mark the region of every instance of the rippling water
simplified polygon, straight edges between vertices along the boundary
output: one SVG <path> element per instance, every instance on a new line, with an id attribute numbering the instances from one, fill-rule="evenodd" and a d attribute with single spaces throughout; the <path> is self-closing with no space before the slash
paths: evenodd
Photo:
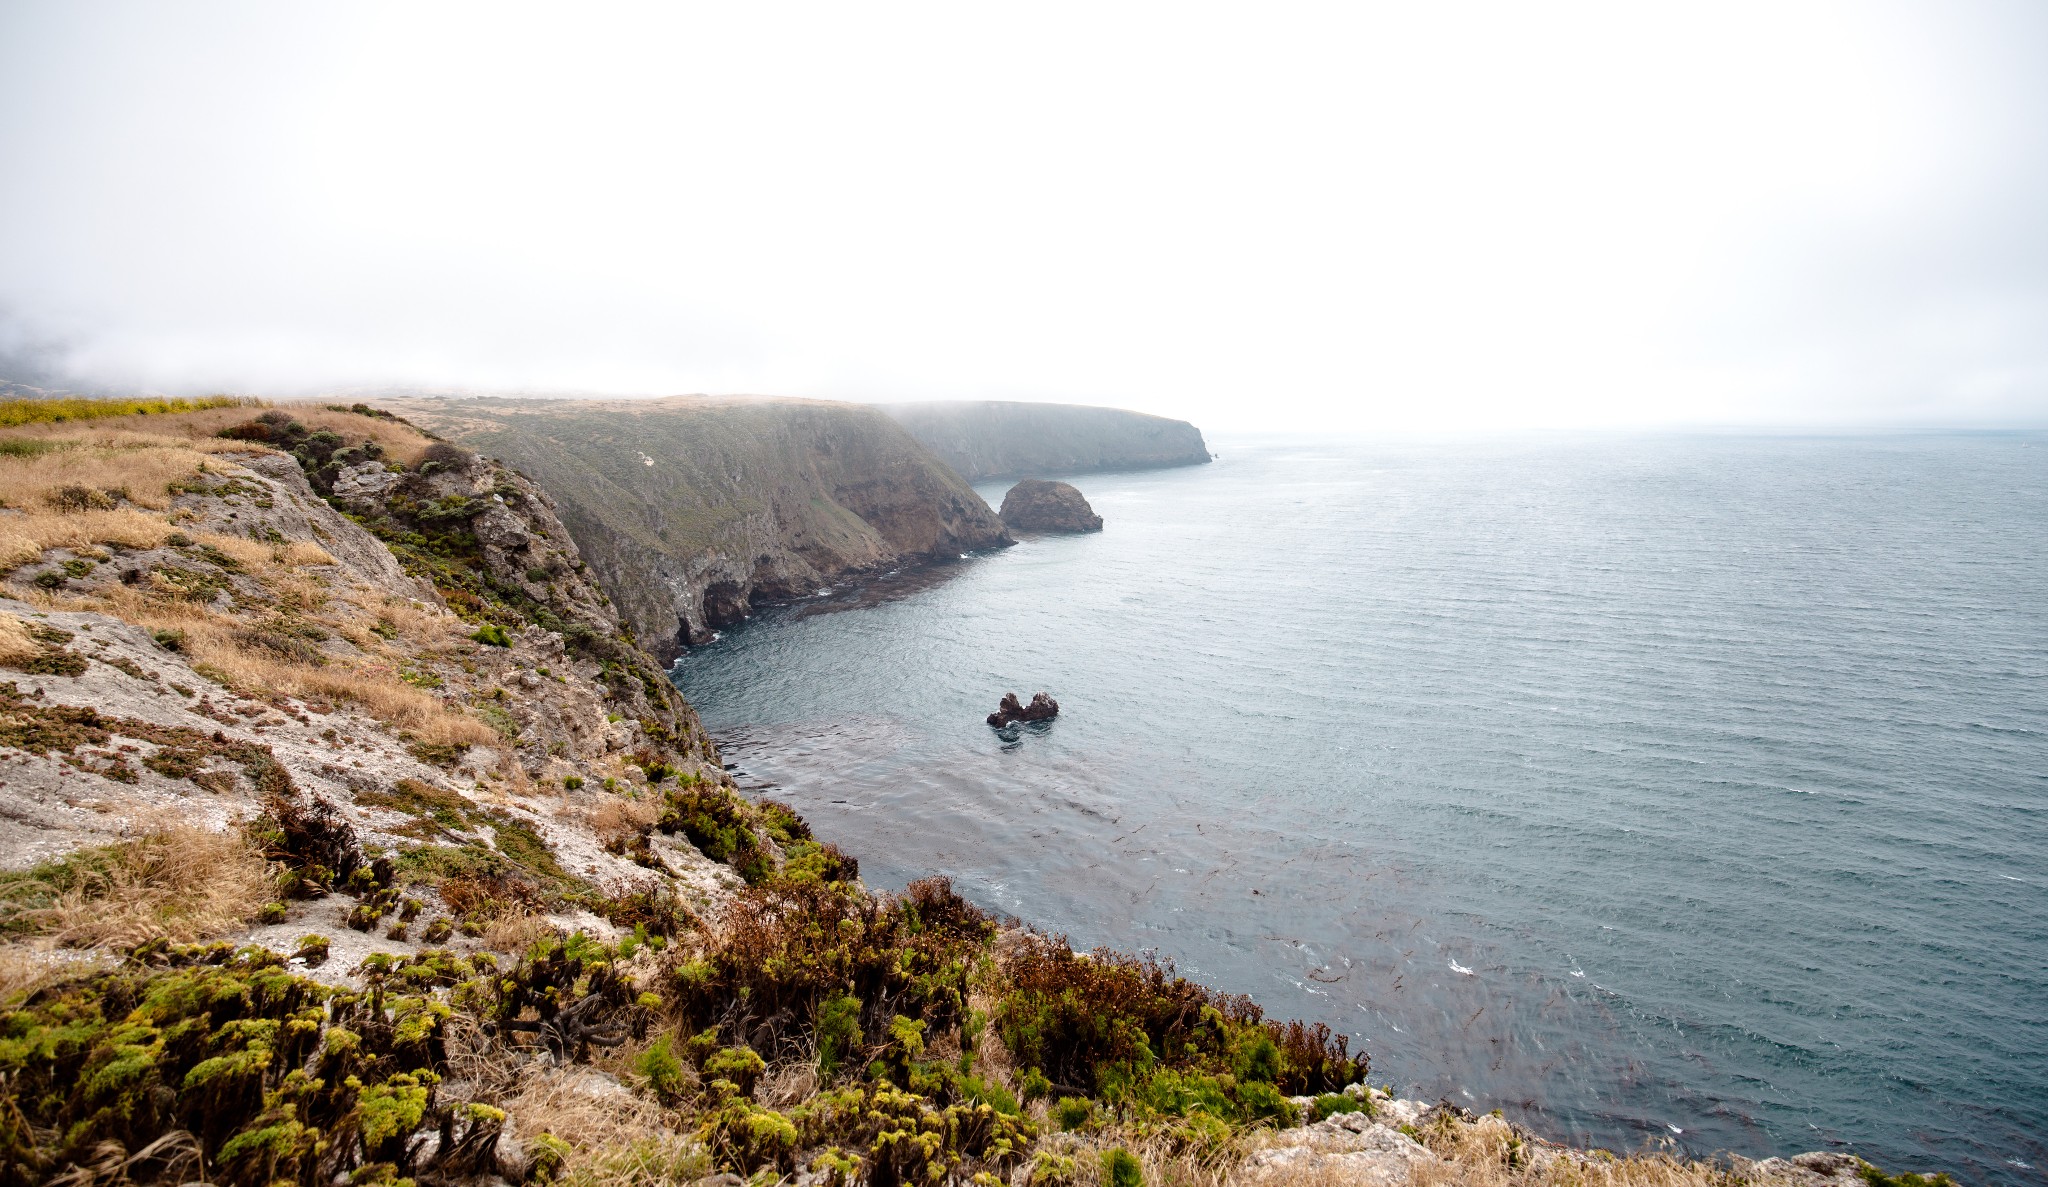
<path id="1" fill-rule="evenodd" d="M 1210 467 L 1075 479 L 1109 524 L 1096 536 L 1037 539 L 925 575 L 766 613 L 680 663 L 676 676 L 743 773 L 859 857 L 871 885 L 945 872 L 971 898 L 1087 944 L 1159 949 L 1189 974 L 1357 1035 L 1380 1083 L 1512 1113 L 1556 1138 L 1763 1154 L 1842 1147 L 1894 1169 L 1949 1167 L 1976 1181 L 2042 1182 L 2048 1144 L 2048 434 L 1839 438 L 1719 437 L 1416 443 L 1229 441 Z M 1064 706 L 1057 723 L 1007 742 L 981 723 L 1001 692 L 1043 689 Z"/>

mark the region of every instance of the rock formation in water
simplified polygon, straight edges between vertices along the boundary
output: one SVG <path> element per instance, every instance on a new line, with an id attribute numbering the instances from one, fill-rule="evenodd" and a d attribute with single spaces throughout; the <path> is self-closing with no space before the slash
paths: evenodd
<path id="1" fill-rule="evenodd" d="M 941 560 L 1013 542 L 1000 521 L 975 492 L 888 417 L 869 406 L 813 400 L 679 397 L 659 400 L 611 401 L 492 398 L 386 401 L 410 419 L 482 453 L 503 459 L 545 486 L 587 561 L 643 644 L 664 660 L 748 615 L 755 603 L 806 597 L 841 576 L 914 562 Z"/>
<path id="2" fill-rule="evenodd" d="M 1029 705 L 1022 704 L 1015 693 L 1007 693 L 1000 699 L 998 711 L 988 716 L 987 723 L 992 727 L 1000 728 L 1016 722 L 1030 722 L 1050 720 L 1059 714 L 1059 704 L 1044 691 L 1035 694 Z"/>
<path id="3" fill-rule="evenodd" d="M 999 514 L 1006 527 L 1019 532 L 1089 532 L 1102 530 L 1104 522 L 1092 509 L 1080 491 L 1068 483 L 1026 478 L 1014 485 L 1006 494 Z"/>
<path id="4" fill-rule="evenodd" d="M 1212 459 L 1199 430 L 1187 422 L 1114 408 L 1021 402 L 979 401 L 882 405 L 883 410 L 943 461 L 971 482 L 1000 478 L 1170 467 L 1206 463 Z"/>

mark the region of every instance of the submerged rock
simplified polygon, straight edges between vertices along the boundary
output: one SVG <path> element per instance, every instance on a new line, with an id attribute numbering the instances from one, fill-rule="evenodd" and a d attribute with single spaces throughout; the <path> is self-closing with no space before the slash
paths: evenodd
<path id="1" fill-rule="evenodd" d="M 987 723 L 992 727 L 1000 728 L 1015 722 L 1025 722 L 1049 720 L 1057 716 L 1059 709 L 1058 702 L 1042 691 L 1034 695 L 1029 705 L 1022 704 L 1015 693 L 1005 693 L 999 704 L 998 711 L 988 716 Z"/>
<path id="2" fill-rule="evenodd" d="M 1013 530 L 1037 532 L 1085 532 L 1102 530 L 1104 521 L 1092 509 L 1080 491 L 1069 483 L 1030 479 L 1017 482 L 1005 496 L 1000 512 L 1004 524 Z"/>

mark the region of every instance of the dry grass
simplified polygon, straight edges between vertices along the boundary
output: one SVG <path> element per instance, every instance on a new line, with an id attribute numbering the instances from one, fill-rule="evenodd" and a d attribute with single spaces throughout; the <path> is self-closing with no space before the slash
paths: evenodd
<path id="1" fill-rule="evenodd" d="M 644 834 L 657 820 L 658 814 L 651 802 L 628 800 L 621 797 L 608 797 L 584 815 L 588 825 L 601 844 L 608 847 L 631 844 L 634 839 Z"/>
<path id="2" fill-rule="evenodd" d="M 127 508 L 63 513 L 43 509 L 39 508 L 20 515 L 0 516 L 0 570 L 8 570 L 39 560 L 45 551 L 58 548 L 75 549 L 110 543 L 130 548 L 152 548 L 160 546 L 175 529 L 162 518 Z M 0 460 L 0 471 L 4 471 L 6 463 Z"/>
<path id="3" fill-rule="evenodd" d="M 625 1144 L 663 1126 L 663 1111 L 649 1098 L 634 1094 L 611 1078 L 586 1067 L 532 1069 L 518 1080 L 518 1093 L 505 1100 L 501 1106 L 517 1119 L 523 1135 L 546 1131 L 581 1149 Z"/>
<path id="4" fill-rule="evenodd" d="M 445 643 L 454 638 L 466 638 L 470 630 L 461 621 L 447 612 L 429 609 L 412 600 L 387 596 L 378 608 L 378 616 L 393 625 L 400 637 L 415 645 L 428 646 Z"/>
<path id="5" fill-rule="evenodd" d="M 1420 1125 L 1419 1138 L 1439 1161 L 1418 1164 L 1410 1176 L 1410 1187 L 1727 1187 L 1734 1180 L 1725 1164 L 1685 1160 L 1654 1151 L 1625 1156 L 1575 1150 L 1524 1141 L 1506 1121 L 1492 1115 L 1463 1120 L 1441 1112 Z"/>
<path id="6" fill-rule="evenodd" d="M 331 555 L 317 545 L 303 541 L 290 541 L 283 544 L 259 543 L 246 538 L 213 533 L 198 533 L 195 538 L 229 555 L 246 567 L 256 571 L 260 578 L 290 576 L 294 567 L 332 565 L 336 563 Z"/>
<path id="7" fill-rule="evenodd" d="M 111 967 L 116 963 L 110 954 L 96 950 L 59 949 L 46 940 L 0 945 L 0 1010 L 5 1010 L 46 986 Z"/>
<path id="8" fill-rule="evenodd" d="M 158 938 L 187 943 L 238 930 L 254 917 L 272 896 L 272 883 L 263 859 L 242 835 L 171 824 L 104 849 L 80 853 L 58 863 L 0 877 L 0 929 L 57 946 L 75 948 L 121 948 Z"/>
<path id="9" fill-rule="evenodd" d="M 516 1081 L 517 1093 L 497 1101 L 516 1122 L 519 1134 L 527 1139 L 546 1131 L 568 1143 L 573 1151 L 556 1181 L 566 1187 L 679 1187 L 701 1179 L 713 1170 L 707 1154 L 693 1136 L 677 1132 L 679 1117 L 663 1111 L 653 1101 L 590 1069 L 555 1067 L 537 1071 L 527 1064 Z M 500 1054 L 499 1062 L 520 1066 Z"/>
<path id="10" fill-rule="evenodd" d="M 555 934 L 559 931 L 545 916 L 525 911 L 512 911 L 494 918 L 486 927 L 482 940 L 485 946 L 496 951 L 517 956 L 527 952 L 540 940 Z"/>
<path id="11" fill-rule="evenodd" d="M 51 494 L 64 486 L 78 486 L 101 491 L 122 491 L 131 502 L 157 511 L 170 507 L 169 484 L 196 474 L 209 456 L 183 443 L 159 437 L 135 445 L 87 446 L 59 449 L 33 456 L 0 456 L 0 500 L 10 507 L 32 509 L 45 507 Z"/>
<path id="12" fill-rule="evenodd" d="M 18 662 L 33 658 L 41 653 L 42 647 L 29 635 L 25 626 L 19 618 L 11 614 L 0 612 L 0 663 Z"/>
<path id="13" fill-rule="evenodd" d="M 280 695 L 309 700 L 341 700 L 421 742 L 439 745 L 479 745 L 502 741 L 495 730 L 418 688 L 404 683 L 391 668 L 373 662 L 358 665 L 339 659 L 320 665 L 297 662 L 244 641 L 247 624 L 191 603 L 157 600 L 125 587 L 112 587 L 88 597 L 63 597 L 25 591 L 19 597 L 53 609 L 101 611 L 148 629 L 182 631 L 181 649 L 196 667 L 206 667 L 237 691 L 257 697 Z"/>
<path id="14" fill-rule="evenodd" d="M 267 448 L 259 444 L 220 439 L 215 436 L 222 429 L 249 421 L 258 411 L 256 407 L 224 407 L 180 414 L 119 417 L 94 421 L 89 431 L 76 424 L 37 424 L 8 429 L 4 436 L 53 441 L 69 439 L 105 446 L 133 445 L 144 442 L 181 445 L 207 452 L 263 452 Z M 327 429 L 352 441 L 366 437 L 379 442 L 388 458 L 413 466 L 433 442 L 415 429 L 392 421 L 330 410 L 320 403 L 284 403 L 275 405 L 314 430 Z"/>
<path id="15" fill-rule="evenodd" d="M 1039 1116 L 1044 1137 L 1035 1149 L 1074 1159 L 1077 1171 L 1076 1184 L 1107 1183 L 1102 1174 L 1102 1155 L 1114 1148 L 1122 1148 L 1138 1158 L 1146 1187 L 1218 1187 L 1245 1181 L 1233 1177 L 1242 1155 L 1231 1145 L 1208 1150 L 1186 1147 L 1161 1133 L 1126 1132 L 1116 1127 L 1086 1132 L 1060 1133 L 1052 1123 Z M 1300 1181 L 1291 1177 L 1284 1181 L 1290 1187 Z"/>

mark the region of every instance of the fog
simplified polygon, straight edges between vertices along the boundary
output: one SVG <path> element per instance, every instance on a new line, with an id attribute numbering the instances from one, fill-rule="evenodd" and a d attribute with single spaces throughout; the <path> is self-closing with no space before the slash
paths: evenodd
<path id="1" fill-rule="evenodd" d="M 859 399 L 1004 398 L 1117 404 L 1233 428 L 1380 430 L 1669 425 L 2044 425 L 2048 416 L 2048 9 L 2036 3 L 1585 5 L 885 5 L 667 6 L 79 4 L 12 1 L 0 14 L 0 380 L 288 395 L 389 385 L 620 393 L 753 392 Z"/>

